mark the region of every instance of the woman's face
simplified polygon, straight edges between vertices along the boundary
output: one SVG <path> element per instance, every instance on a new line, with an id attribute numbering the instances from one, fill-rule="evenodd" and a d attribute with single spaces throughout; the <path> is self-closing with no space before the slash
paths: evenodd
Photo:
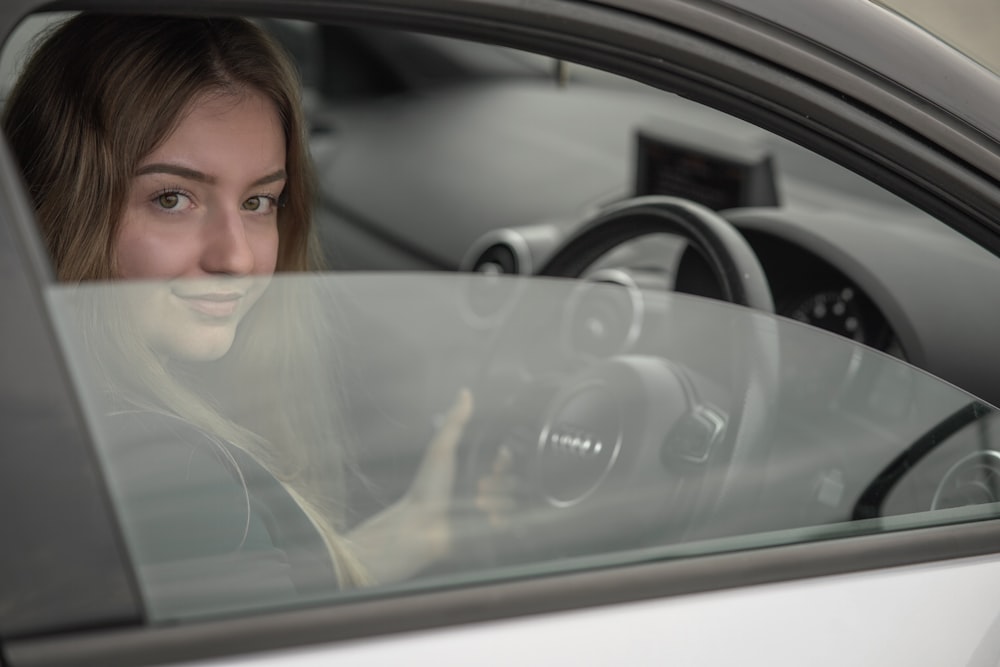
<path id="1" fill-rule="evenodd" d="M 140 162 L 131 186 L 116 246 L 119 277 L 127 280 L 157 280 L 138 289 L 137 318 L 142 333 L 159 356 L 192 362 L 219 359 L 230 349 L 239 323 L 265 289 L 276 264 L 279 239 L 277 223 L 278 200 L 285 185 L 286 140 L 273 102 L 254 92 L 239 96 L 207 93 L 197 97 L 175 130 L 161 145 Z"/>

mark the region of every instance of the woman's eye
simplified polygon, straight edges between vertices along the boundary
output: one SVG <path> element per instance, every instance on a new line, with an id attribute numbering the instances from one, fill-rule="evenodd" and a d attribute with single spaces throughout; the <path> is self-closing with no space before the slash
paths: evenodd
<path id="1" fill-rule="evenodd" d="M 180 192 L 165 192 L 155 196 L 154 203 L 160 208 L 167 211 L 178 211 L 185 207 L 190 198 Z"/>
<path id="2" fill-rule="evenodd" d="M 274 209 L 276 205 L 276 198 L 265 195 L 259 195 L 248 198 L 243 204 L 244 210 L 264 214 L 271 213 Z"/>

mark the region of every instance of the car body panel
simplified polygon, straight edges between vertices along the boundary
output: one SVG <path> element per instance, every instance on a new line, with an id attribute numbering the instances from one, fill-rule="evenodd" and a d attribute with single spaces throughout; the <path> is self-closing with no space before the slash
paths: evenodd
<path id="1" fill-rule="evenodd" d="M 51 629 L 133 621 L 140 617 L 134 586 L 103 484 L 102 476 L 93 457 L 76 396 L 72 391 L 46 310 L 41 284 L 48 278 L 34 242 L 34 232 L 23 224 L 30 218 L 19 181 L 8 168 L 0 172 L 0 304 L 5 314 L 0 320 L 0 336 L 4 342 L 0 360 L 0 465 L 5 479 L 0 484 L 0 523 L 7 533 L 0 554 L 0 637 L 42 632 Z M 66 563 L 59 555 L 78 554 Z"/>
<path id="2" fill-rule="evenodd" d="M 308 667 L 333 660 L 346 665 L 382 665 L 394 662 L 399 656 L 446 665 L 465 665 L 473 655 L 477 663 L 487 665 L 523 664 L 548 665 L 569 661 L 581 665 L 678 663 L 688 665 L 762 664 L 791 667 L 807 661 L 816 666 L 884 665 L 988 667 L 1000 660 L 1000 609 L 986 592 L 1000 587 L 1000 561 L 992 557 L 795 582 L 752 587 L 486 623 L 350 642 L 339 645 L 194 664 Z M 902 624 L 909 628 L 908 642 L 891 641 L 885 630 Z"/>

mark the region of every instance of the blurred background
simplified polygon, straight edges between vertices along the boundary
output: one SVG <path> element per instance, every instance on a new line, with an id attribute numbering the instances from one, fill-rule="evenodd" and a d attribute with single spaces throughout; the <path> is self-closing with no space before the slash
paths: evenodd
<path id="1" fill-rule="evenodd" d="M 1000 0 L 880 0 L 882 4 L 911 19 L 995 72 L 1000 73 L 1000 19 Z"/>

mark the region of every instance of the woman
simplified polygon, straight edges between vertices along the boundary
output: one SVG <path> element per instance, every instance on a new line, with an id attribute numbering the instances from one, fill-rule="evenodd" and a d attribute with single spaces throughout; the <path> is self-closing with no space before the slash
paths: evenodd
<path id="1" fill-rule="evenodd" d="M 472 406 L 464 391 L 427 454 L 409 493 L 395 505 L 348 533 L 344 531 L 344 474 L 350 467 L 334 408 L 336 391 L 327 373 L 309 372 L 329 356 L 324 330 L 300 285 L 270 279 L 273 273 L 309 271 L 317 266 L 311 226 L 312 183 L 295 69 L 260 29 L 243 20 L 81 15 L 56 27 L 37 47 L 9 98 L 2 125 L 21 166 L 59 281 L 83 285 L 90 281 L 155 279 L 79 300 L 87 355 L 102 379 L 101 424 L 127 537 L 148 571 L 146 583 L 162 580 L 162 595 L 192 574 L 173 570 L 192 561 L 205 568 L 199 580 L 245 568 L 265 599 L 290 582 L 299 593 L 322 590 L 325 574 L 332 588 L 390 581 L 411 575 L 447 552 L 451 538 L 446 509 L 454 474 L 454 451 Z M 174 497 L 196 482 L 204 500 L 194 508 L 163 507 L 158 496 Z M 319 563 L 310 543 L 319 541 L 325 548 Z M 236 587 L 252 598 L 245 576 Z M 177 600 L 161 605 L 171 611 L 186 602 Z"/>

